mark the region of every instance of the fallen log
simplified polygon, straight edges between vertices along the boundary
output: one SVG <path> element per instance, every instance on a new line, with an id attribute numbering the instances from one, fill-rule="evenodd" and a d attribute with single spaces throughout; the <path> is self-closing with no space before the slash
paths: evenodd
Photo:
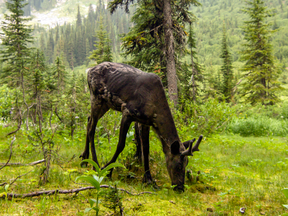
<path id="1" fill-rule="evenodd" d="M 24 194 L 8 193 L 3 193 L 0 195 L 0 199 L 2 198 L 3 200 L 6 196 L 8 199 L 17 198 L 23 198 L 39 196 L 46 194 L 46 195 L 61 194 L 78 193 L 81 191 L 82 191 L 94 189 L 96 188 L 92 186 L 89 186 L 80 188 L 64 190 L 59 189 L 42 191 L 38 191 Z M 116 188 L 119 190 L 125 192 L 130 195 L 137 196 L 144 194 L 155 194 L 156 196 L 156 193 L 144 191 L 144 192 L 137 193 L 135 194 L 126 190 L 121 188 Z M 107 185 L 102 185 L 99 187 L 104 188 L 114 188 L 113 186 Z"/>

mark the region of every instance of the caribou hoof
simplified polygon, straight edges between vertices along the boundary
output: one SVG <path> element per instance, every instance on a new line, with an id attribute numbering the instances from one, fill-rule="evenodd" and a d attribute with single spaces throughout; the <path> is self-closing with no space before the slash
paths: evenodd
<path id="1" fill-rule="evenodd" d="M 80 165 L 82 168 L 87 168 L 88 167 L 88 163 L 86 162 L 81 162 Z"/>
<path id="2" fill-rule="evenodd" d="M 143 179 L 143 183 L 147 184 L 145 185 L 149 185 L 153 186 L 154 189 L 159 189 L 159 188 L 156 183 L 152 178 L 150 173 L 145 173 Z"/>
<path id="3" fill-rule="evenodd" d="M 88 155 L 83 152 L 79 157 L 80 158 L 82 158 L 82 160 L 87 159 L 88 159 L 89 156 L 86 156 Z M 82 168 L 86 168 L 88 165 L 88 163 L 87 162 L 83 162 L 83 160 L 80 164 L 80 165 Z"/>

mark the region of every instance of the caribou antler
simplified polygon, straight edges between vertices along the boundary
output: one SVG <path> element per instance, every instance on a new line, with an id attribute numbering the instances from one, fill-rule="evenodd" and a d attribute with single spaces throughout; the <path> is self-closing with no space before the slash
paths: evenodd
<path id="1" fill-rule="evenodd" d="M 194 139 L 190 141 L 188 149 L 182 152 L 181 155 L 182 156 L 193 156 L 193 152 L 198 151 L 199 151 L 199 148 L 198 148 L 202 140 L 203 136 L 201 134 L 197 141 L 195 145 L 193 147 L 194 140 L 195 142 L 195 137 Z"/>

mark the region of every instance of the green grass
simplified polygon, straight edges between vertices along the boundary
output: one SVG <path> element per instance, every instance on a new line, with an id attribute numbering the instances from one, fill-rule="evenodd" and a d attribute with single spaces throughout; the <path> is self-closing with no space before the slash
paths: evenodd
<path id="1" fill-rule="evenodd" d="M 209 138 L 205 138 L 200 146 L 200 152 L 196 152 L 189 162 L 187 169 L 192 170 L 194 178 L 193 182 L 186 181 L 187 189 L 183 194 L 176 193 L 172 190 L 166 167 L 164 156 L 161 145 L 153 132 L 150 139 L 151 147 L 150 152 L 151 156 L 150 161 L 152 174 L 160 189 L 156 190 L 150 186 L 142 185 L 143 167 L 137 164 L 132 158 L 134 147 L 130 137 L 124 151 L 120 156 L 119 161 L 131 170 L 118 169 L 114 171 L 112 181 L 117 183 L 119 188 L 123 188 L 134 193 L 145 191 L 155 192 L 156 195 L 148 194 L 133 196 L 121 192 L 125 215 L 238 215 L 240 207 L 246 207 L 246 215 L 260 215 L 260 211 L 266 215 L 280 215 L 288 211 L 281 205 L 288 202 L 282 191 L 288 184 L 288 151 L 287 138 L 271 136 L 267 137 L 243 137 L 236 135 L 214 135 Z M 78 157 L 83 151 L 85 140 L 85 131 L 77 131 L 73 141 L 65 134 L 55 137 L 55 149 L 59 150 L 55 153 L 48 185 L 38 186 L 39 175 L 44 165 L 38 165 L 31 167 L 6 167 L 0 171 L 0 183 L 10 181 L 20 175 L 32 170 L 28 175 L 22 177 L 9 187 L 8 192 L 19 193 L 52 189 L 68 189 L 82 187 L 74 182 L 75 178 L 91 168 L 83 168 L 79 166 L 80 161 Z M 84 210 L 89 207 L 88 198 L 94 198 L 96 191 L 87 191 L 76 194 L 55 195 L 21 199 L 0 200 L 0 214 L 41 215 L 93 215 L 92 213 L 84 214 Z M 31 146 L 24 135 L 24 131 L 20 130 L 16 135 L 11 162 L 19 162 L 26 163 L 38 160 L 43 158 L 40 148 Z M 102 144 L 97 147 L 99 159 L 101 164 L 110 159 L 115 150 L 118 137 L 113 135 L 108 145 L 106 137 L 98 137 Z M 0 162 L 6 162 L 9 155 L 9 147 L 12 137 L 6 138 L 5 134 L 13 128 L 5 128 L 0 124 Z M 112 211 L 101 205 L 100 215 L 109 215 Z M 195 182 L 196 173 L 200 170 L 199 181 Z M 133 174 L 135 178 L 127 178 L 128 174 Z M 113 183 L 105 179 L 105 184 Z M 213 213 L 209 212 L 207 208 L 213 209 Z M 0 193 L 5 190 L 2 186 Z"/>
<path id="2" fill-rule="evenodd" d="M 244 118 L 236 118 L 232 120 L 228 127 L 228 130 L 235 134 L 239 134 L 242 136 L 267 136 L 271 135 L 278 136 L 286 136 L 288 133 L 288 125 L 287 120 L 283 120 L 275 119 L 263 116 L 259 118 L 252 117 Z"/>

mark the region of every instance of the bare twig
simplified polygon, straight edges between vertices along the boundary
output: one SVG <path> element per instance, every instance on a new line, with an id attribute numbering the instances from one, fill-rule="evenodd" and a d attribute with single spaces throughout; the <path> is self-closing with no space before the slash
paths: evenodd
<path id="1" fill-rule="evenodd" d="M 11 185 L 17 181 L 17 179 L 18 179 L 30 173 L 32 170 L 30 170 L 30 171 L 24 174 L 18 176 L 8 185 Z M 0 186 L 3 186 L 9 183 L 5 182 L 3 183 L 1 183 Z M 0 196 L 0 198 L 1 198 L 1 197 Z"/>
<path id="2" fill-rule="evenodd" d="M 7 165 L 9 162 L 12 156 L 12 146 L 14 142 L 16 139 L 15 134 L 11 142 L 10 147 L 10 153 L 8 161 L 1 167 L 0 166 L 0 170 L 4 168 L 6 165 L 7 167 Z"/>
<path id="3" fill-rule="evenodd" d="M 9 184 L 12 185 L 15 181 L 16 183 L 16 180 L 30 173 L 32 170 L 30 170 L 30 171 L 24 174 L 18 176 Z"/>
<path id="4" fill-rule="evenodd" d="M 40 159 L 42 160 L 35 161 L 27 164 L 17 163 L 11 163 L 5 165 L 7 166 L 33 166 L 38 164 L 41 163 L 45 162 L 45 159 Z M 2 165 L 1 163 L 0 165 Z"/>
<path id="5" fill-rule="evenodd" d="M 7 197 L 10 198 L 22 198 L 38 196 L 45 194 L 49 195 L 58 194 L 65 194 L 74 193 L 78 193 L 81 191 L 95 189 L 95 187 L 91 186 L 87 186 L 89 187 L 84 187 L 75 189 L 65 190 L 61 190 L 55 189 L 57 190 L 38 191 L 25 194 L 19 194 L 7 193 Z M 134 194 L 124 189 L 118 188 L 118 190 L 125 192 L 130 195 L 137 196 L 144 194 L 152 194 L 156 195 L 156 193 L 150 192 L 141 192 L 137 194 Z M 104 188 L 114 188 L 114 187 L 107 185 L 102 185 L 99 187 Z M 5 197 L 4 193 L 0 198 L 5 198 Z"/>

